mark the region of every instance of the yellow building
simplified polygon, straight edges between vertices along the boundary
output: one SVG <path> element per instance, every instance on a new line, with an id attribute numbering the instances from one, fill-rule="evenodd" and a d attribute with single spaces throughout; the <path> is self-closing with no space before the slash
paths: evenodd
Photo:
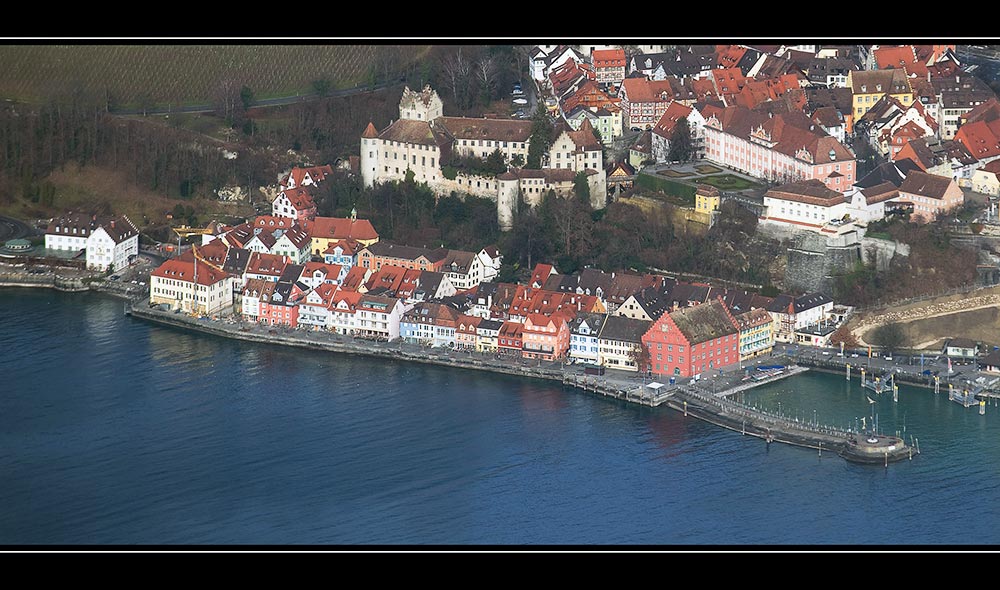
<path id="1" fill-rule="evenodd" d="M 739 330 L 739 349 L 741 362 L 758 356 L 770 353 L 774 345 L 773 326 L 773 321 L 769 313 L 764 308 L 759 308 L 743 313 L 734 316 Z"/>
<path id="2" fill-rule="evenodd" d="M 357 219 L 355 209 L 349 218 L 316 217 L 310 224 L 307 229 L 311 237 L 311 248 L 314 255 L 321 256 L 331 246 L 336 244 L 342 240 L 353 240 L 366 247 L 379 241 L 379 235 L 370 222 L 365 219 Z"/>
<path id="3" fill-rule="evenodd" d="M 716 187 L 708 185 L 699 185 L 696 191 L 695 210 L 702 213 L 711 214 L 711 212 L 720 210 L 721 198 L 719 191 Z"/>
<path id="4" fill-rule="evenodd" d="M 907 107 L 913 103 L 913 92 L 905 71 L 901 69 L 887 69 L 881 70 L 849 71 L 847 85 L 852 91 L 852 111 L 848 119 L 848 132 L 852 132 L 854 123 L 872 108 L 884 95 L 888 94 Z"/>

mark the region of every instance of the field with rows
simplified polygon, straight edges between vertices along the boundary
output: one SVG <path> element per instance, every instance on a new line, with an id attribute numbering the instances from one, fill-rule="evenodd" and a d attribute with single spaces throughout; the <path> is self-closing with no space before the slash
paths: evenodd
<path id="1" fill-rule="evenodd" d="M 366 82 L 374 69 L 384 68 L 377 45 L 27 45 L 0 45 L 0 60 L 5 70 L 0 79 L 0 98 L 29 102 L 63 99 L 77 92 L 124 107 L 139 105 L 209 105 L 218 94 L 223 80 L 249 87 L 257 98 L 279 97 L 311 92 L 311 82 L 322 79 L 329 80 L 332 90 L 352 87 Z M 425 51 L 426 46 L 414 46 L 398 53 L 408 59 L 416 59 Z M 390 67 L 404 68 L 407 64 L 393 63 Z"/>

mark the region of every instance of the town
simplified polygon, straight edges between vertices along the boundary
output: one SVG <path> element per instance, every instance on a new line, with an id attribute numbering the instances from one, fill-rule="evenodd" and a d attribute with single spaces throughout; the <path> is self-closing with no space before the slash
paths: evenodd
<path id="1" fill-rule="evenodd" d="M 536 262 L 521 282 L 498 281 L 505 258 L 495 243 L 468 252 L 385 241 L 366 218 L 318 216 L 314 192 L 334 173 L 334 165 L 293 167 L 282 179 L 270 211 L 236 225 L 212 224 L 205 228 L 177 228 L 178 246 L 138 285 L 148 289 L 148 307 L 218 321 L 235 321 L 282 329 L 321 331 L 373 342 L 395 342 L 516 359 L 579 363 L 590 371 L 619 370 L 672 382 L 754 362 L 781 344 L 828 347 L 845 342 L 836 336 L 856 310 L 833 301 L 829 249 L 848 250 L 856 258 L 885 256 L 865 233 L 871 224 L 900 216 L 921 225 L 957 213 L 971 190 L 983 197 L 979 231 L 990 233 L 1000 187 L 994 160 L 1000 159 L 1000 106 L 993 89 L 961 68 L 953 45 L 857 46 L 709 46 L 710 51 L 657 52 L 653 45 L 629 56 L 621 46 L 535 46 L 526 65 L 532 80 L 514 86 L 512 104 L 519 109 L 512 117 L 446 117 L 441 99 L 432 87 L 402 91 L 398 118 L 379 131 L 371 122 L 359 134 L 359 156 L 342 164 L 368 187 L 413 180 L 440 194 L 474 195 L 495 201 L 500 230 L 514 230 L 519 210 L 538 208 L 544 197 L 585 199 L 593 210 L 601 209 L 637 184 L 641 169 L 654 170 L 693 193 L 687 215 L 708 229 L 720 221 L 727 200 L 757 215 L 758 231 L 820 243 L 789 291 L 776 295 L 663 273 L 585 268 L 562 274 L 552 261 Z M 126 217 L 69 212 L 52 220 L 44 235 L 47 252 L 85 253 L 86 267 L 116 277 L 139 259 L 139 227 Z M 711 169 L 758 181 L 769 187 L 756 196 L 715 186 Z M 540 154 L 532 149 L 532 108 L 546 115 L 556 129 Z M 503 162 L 504 172 L 488 173 L 455 163 L 495 157 Z M 993 343 L 973 342 L 985 369 L 1000 366 Z M 605 162 L 609 146 L 628 140 L 627 158 Z M 847 339 L 855 347 L 871 346 L 857 334 Z M 994 261 L 983 271 L 997 279 Z M 181 237 L 201 238 L 188 248 Z M 10 242 L 8 253 L 25 245 Z"/>

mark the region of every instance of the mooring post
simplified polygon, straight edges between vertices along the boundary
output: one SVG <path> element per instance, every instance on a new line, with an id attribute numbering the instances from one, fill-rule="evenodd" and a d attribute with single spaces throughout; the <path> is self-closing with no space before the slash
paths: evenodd
<path id="1" fill-rule="evenodd" d="M 685 399 L 684 404 L 684 415 L 686 418 L 687 414 L 687 402 Z"/>

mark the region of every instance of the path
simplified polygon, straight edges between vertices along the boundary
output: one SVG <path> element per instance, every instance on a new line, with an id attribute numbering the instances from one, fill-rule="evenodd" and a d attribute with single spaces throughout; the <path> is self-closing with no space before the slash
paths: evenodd
<path id="1" fill-rule="evenodd" d="M 991 293 L 957 300 L 930 304 L 924 307 L 895 311 L 888 311 L 867 316 L 850 330 L 861 347 L 870 345 L 862 337 L 869 331 L 879 326 L 891 323 L 905 323 L 968 311 L 1000 306 L 1000 293 Z M 923 345 L 932 344 L 941 339 L 939 338 Z"/>

